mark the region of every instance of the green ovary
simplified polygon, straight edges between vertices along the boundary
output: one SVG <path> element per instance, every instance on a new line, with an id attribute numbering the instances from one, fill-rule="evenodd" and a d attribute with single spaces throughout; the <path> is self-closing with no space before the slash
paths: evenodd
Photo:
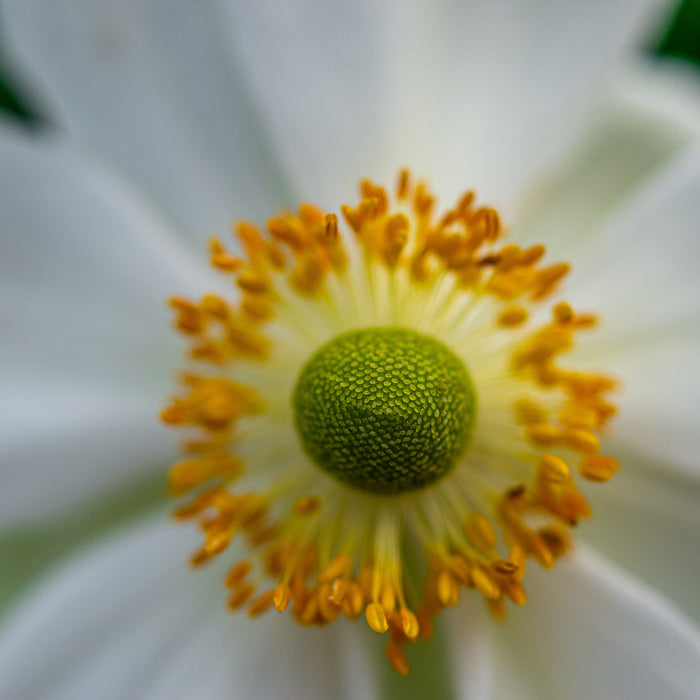
<path id="1" fill-rule="evenodd" d="M 434 482 L 449 472 L 467 445 L 474 423 L 476 404 L 474 388 L 463 363 L 442 343 L 411 330 L 399 328 L 368 328 L 338 336 L 319 349 L 301 370 L 293 398 L 295 423 L 304 448 L 317 466 L 338 479 L 357 488 L 377 494 L 394 494 L 417 489 Z"/>

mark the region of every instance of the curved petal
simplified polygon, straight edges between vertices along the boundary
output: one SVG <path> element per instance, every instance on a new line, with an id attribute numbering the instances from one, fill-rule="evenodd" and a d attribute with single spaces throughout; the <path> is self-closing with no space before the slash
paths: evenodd
<path id="1" fill-rule="evenodd" d="M 0 311 L 4 331 L 0 354 L 0 375 L 3 384 L 0 435 L 3 487 L 0 497 L 0 523 L 61 511 L 84 496 L 134 476 L 136 470 L 161 464 L 170 454 L 172 441 L 157 426 L 156 417 L 181 351 L 171 334 L 165 300 L 169 293 L 207 288 L 210 276 L 178 248 L 174 237 L 158 218 L 122 184 L 55 140 L 33 142 L 4 127 L 0 132 L 0 216 L 3 233 L 0 261 Z"/>
<path id="2" fill-rule="evenodd" d="M 585 262 L 574 267 L 572 299 L 602 314 L 604 324 L 573 353 L 586 364 L 602 368 L 619 378 L 620 386 L 616 398 L 621 408 L 611 427 L 605 450 L 621 459 L 622 470 L 608 485 L 589 487 L 595 517 L 582 527 L 582 534 L 626 568 L 663 592 L 697 618 L 697 571 L 700 564 L 695 543 L 700 525 L 697 500 L 700 495 L 700 412 L 697 401 L 700 390 L 700 287 L 695 262 L 700 256 L 697 228 L 700 221 L 700 149 L 695 148 L 679 154 L 630 194 L 588 247 L 580 246 Z"/>
<path id="3" fill-rule="evenodd" d="M 700 433 L 697 428 L 700 421 L 697 397 L 700 393 L 700 371 L 696 362 L 700 349 L 700 277 L 697 273 L 700 245 L 697 230 L 700 219 L 700 151 L 699 147 L 674 159 L 665 169 L 638 191 L 585 252 L 585 260 L 574 270 L 572 297 L 577 304 L 601 312 L 602 328 L 583 341 L 574 354 L 587 364 L 604 368 L 620 379 L 620 414 L 613 425 L 611 434 L 619 445 L 658 461 L 662 470 L 672 467 L 699 476 Z"/>
<path id="4" fill-rule="evenodd" d="M 172 437 L 158 423 L 156 397 L 140 400 L 106 392 L 81 395 L 65 391 L 42 394 L 39 409 L 32 410 L 29 396 L 17 402 L 16 413 L 4 420 L 0 436 L 3 488 L 0 494 L 0 528 L 9 528 L 34 520 L 73 512 L 83 502 L 126 489 L 135 482 L 146 481 L 157 470 L 161 472 L 165 483 L 165 463 L 175 460 Z"/>
<path id="5" fill-rule="evenodd" d="M 576 133 L 591 104 L 590 93 L 597 88 L 607 64 L 648 17 L 650 6 L 658 12 L 658 3 L 633 0 L 582 3 L 545 0 L 524 4 L 507 0 L 479 0 L 472 2 L 359 2 L 337 5 L 311 0 L 283 4 L 270 0 L 255 3 L 227 2 L 231 50 L 248 75 L 276 145 L 303 194 L 330 206 L 349 193 L 362 173 L 385 179 L 406 163 L 431 179 L 447 200 L 471 184 L 496 205 L 512 205 L 513 195 Z"/>
<path id="6" fill-rule="evenodd" d="M 218 17 L 212 3 L 181 0 L 154 3 L 69 0 L 4 1 L 2 5 L 10 47 L 15 49 L 20 65 L 26 66 L 28 79 L 56 116 L 75 136 L 140 184 L 188 234 L 202 238 L 214 232 L 224 233 L 234 218 L 268 216 L 283 203 L 285 186 L 242 79 L 224 51 Z"/>
<path id="7" fill-rule="evenodd" d="M 551 173 L 523 192 L 518 213 L 512 222 L 514 233 L 528 244 L 539 240 L 547 245 L 549 257 L 570 259 L 576 265 L 576 253 L 587 246 L 602 230 L 600 224 L 641 185 L 654 176 L 674 156 L 700 139 L 700 76 L 694 68 L 680 61 L 639 56 L 618 67 L 595 109 L 593 120 L 581 133 L 569 152 Z"/>
<path id="8" fill-rule="evenodd" d="M 455 611 L 447 610 L 445 623 L 448 631 L 449 659 L 457 697 L 472 700 L 490 700 L 493 696 L 495 677 L 499 674 L 491 646 L 489 626 L 492 622 L 488 618 L 483 605 L 479 605 L 480 601 L 468 592 Z M 525 695 L 503 695 L 503 697 L 515 697 L 524 699 Z"/>
<path id="9" fill-rule="evenodd" d="M 669 333 L 667 338 L 650 340 L 648 347 L 620 355 L 617 370 L 623 382 L 620 392 L 620 412 L 611 428 L 610 449 L 634 455 L 643 455 L 645 460 L 655 464 L 660 475 L 676 473 L 684 474 L 700 486 L 700 412 L 698 404 L 700 393 L 700 369 L 697 364 L 700 353 L 700 324 L 682 333 Z M 698 303 L 696 317 L 700 314 L 700 303 Z M 635 468 L 632 458 L 630 468 Z"/>
<path id="10" fill-rule="evenodd" d="M 560 563 L 552 571 L 532 570 L 527 575 L 529 602 L 524 608 L 512 610 L 508 620 L 495 628 L 493 638 L 496 667 L 504 670 L 497 675 L 493 698 L 522 696 L 503 691 L 521 686 L 517 678 L 509 677 L 508 669 L 522 673 L 522 682 L 531 697 L 573 700 L 593 698 L 694 698 L 700 683 L 700 633 L 662 597 L 643 586 L 590 551 L 582 549 L 567 561 Z M 528 689 L 540 688 L 536 696 Z"/>
<path id="11" fill-rule="evenodd" d="M 610 482 L 600 486 L 593 483 L 588 490 L 595 516 L 582 527 L 581 534 L 620 564 L 649 584 L 662 591 L 694 618 L 700 620 L 700 610 L 697 604 L 697 575 L 700 565 L 697 537 L 700 530 L 700 430 L 700 412 L 697 401 L 700 391 L 700 371 L 697 366 L 700 355 L 700 329 L 695 327 L 695 337 L 676 333 L 660 339 L 649 333 L 649 340 L 614 357 L 624 382 L 620 390 L 621 409 L 613 424 L 604 450 L 618 458 L 622 468 Z"/>
<path id="12" fill-rule="evenodd" d="M 188 548 L 194 546 L 193 536 L 165 520 L 144 522 L 93 547 L 48 578 L 6 619 L 0 630 L 0 693 L 2 697 L 103 698 L 145 697 L 166 699 L 201 697 L 216 699 L 275 698 L 305 699 L 311 697 L 371 698 L 376 695 L 363 650 L 347 626 L 338 623 L 324 630 L 303 628 L 273 612 L 261 619 L 227 615 L 220 604 L 223 594 L 219 573 L 211 570 L 192 572 L 182 563 Z"/>
<path id="13" fill-rule="evenodd" d="M 247 76 L 276 151 L 282 156 L 286 170 L 302 196 L 334 209 L 355 194 L 357 180 L 363 176 L 393 176 L 399 164 L 389 146 L 398 113 L 410 121 L 413 117 L 408 106 L 399 113 L 389 107 L 391 85 L 398 78 L 391 62 L 392 44 L 398 29 L 395 10 L 390 3 L 361 0 L 351 3 L 328 3 L 317 0 L 303 0 L 285 3 L 268 0 L 253 3 L 225 0 L 219 3 L 223 9 L 231 58 Z"/>
<path id="14" fill-rule="evenodd" d="M 302 195 L 335 207 L 349 196 L 361 174 L 387 178 L 406 162 L 432 178 L 446 198 L 472 183 L 497 204 L 504 204 L 578 129 L 606 65 L 662 3 L 645 0 L 579 3 L 542 0 L 525 6 L 512 0 L 426 3 L 360 2 L 330 5 L 319 0 L 198 3 L 86 3 L 81 0 L 53 2 L 5 0 L 10 37 L 64 123 L 148 187 L 192 231 L 221 230 L 232 215 L 264 217 L 281 203 L 280 170 L 274 154 L 282 154 L 284 171 Z"/>
<path id="15" fill-rule="evenodd" d="M 655 337 L 663 338 L 662 331 L 687 327 L 688 322 L 697 322 L 700 302 L 700 278 L 696 273 L 696 262 L 700 254 L 700 239 L 697 234 L 700 211 L 697 194 L 700 183 L 700 140 L 691 147 L 682 152 L 644 182 L 610 215 L 595 239 L 581 251 L 567 290 L 578 304 L 585 304 L 601 313 L 603 325 L 593 340 L 608 347 L 625 343 L 631 347 Z"/>
<path id="16" fill-rule="evenodd" d="M 591 519 L 581 526 L 580 537 L 656 590 L 661 591 L 700 625 L 700 610 L 697 603 L 697 578 L 700 562 L 697 540 L 700 529 L 700 479 L 673 470 L 665 460 L 657 460 L 641 451 L 635 452 L 628 448 L 618 450 L 611 444 L 611 451 L 621 459 L 622 468 L 610 482 L 601 486 L 593 485 L 587 491 L 595 513 Z"/>

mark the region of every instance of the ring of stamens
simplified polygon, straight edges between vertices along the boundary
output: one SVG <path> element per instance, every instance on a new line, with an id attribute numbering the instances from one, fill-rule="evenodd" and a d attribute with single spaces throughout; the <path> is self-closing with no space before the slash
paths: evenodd
<path id="1" fill-rule="evenodd" d="M 463 588 L 474 588 L 484 596 L 494 617 L 504 615 L 507 598 L 519 606 L 527 600 L 522 583 L 528 557 L 549 568 L 570 546 L 569 529 L 591 511 L 576 485 L 576 473 L 592 482 L 604 482 L 619 468 L 616 459 L 601 453 L 599 434 L 616 410 L 607 397 L 615 384 L 607 375 L 564 368 L 560 362 L 579 334 L 597 324 L 593 314 L 575 312 L 565 301 L 554 304 L 547 320 L 542 309 L 570 269 L 567 263 L 542 264 L 545 247 L 502 243 L 504 233 L 497 212 L 477 205 L 472 191 L 464 194 L 453 208 L 438 217 L 430 191 L 402 170 L 393 197 L 370 181 L 362 181 L 360 205 L 341 209 L 349 234 L 343 231 L 336 216 L 307 205 L 269 220 L 265 232 L 246 222 L 235 229 L 244 254 L 234 256 L 218 238 L 211 242 L 211 264 L 233 280 L 238 291 L 237 302 L 210 293 L 197 301 L 172 298 L 177 328 L 190 339 L 191 370 L 182 376 L 183 390 L 162 413 L 163 421 L 192 431 L 184 446 L 186 457 L 171 469 L 170 488 L 175 496 L 189 495 L 175 516 L 198 521 L 205 539 L 191 561 L 200 566 L 228 549 L 235 536 L 244 539 L 248 554 L 231 567 L 226 582 L 231 610 L 245 607 L 253 617 L 269 609 L 290 610 L 301 625 L 325 625 L 339 616 L 365 618 L 372 630 L 389 633 L 387 657 L 399 674 L 409 672 L 403 646 L 431 634 L 433 617 L 442 609 L 456 604 Z M 404 328 L 444 344 L 467 366 L 479 408 L 466 449 L 456 450 L 453 464 L 439 478 L 393 495 L 364 492 L 317 467 L 296 430 L 292 397 L 306 361 L 336 337 L 368 328 Z M 423 580 L 413 581 L 402 556 L 407 547 L 417 548 Z"/>

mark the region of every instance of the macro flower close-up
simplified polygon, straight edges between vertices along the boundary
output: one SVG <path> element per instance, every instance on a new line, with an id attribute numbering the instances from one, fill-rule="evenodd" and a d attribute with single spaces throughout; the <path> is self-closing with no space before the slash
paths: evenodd
<path id="1" fill-rule="evenodd" d="M 0 270 L 3 391 L 0 428 L 0 698 L 462 698 L 467 700 L 697 697 L 700 680 L 699 551 L 700 497 L 700 75 L 693 63 L 641 50 L 678 13 L 677 3 L 648 0 L 389 2 L 193 0 L 0 0 L 1 61 L 19 97 L 0 122 Z"/>

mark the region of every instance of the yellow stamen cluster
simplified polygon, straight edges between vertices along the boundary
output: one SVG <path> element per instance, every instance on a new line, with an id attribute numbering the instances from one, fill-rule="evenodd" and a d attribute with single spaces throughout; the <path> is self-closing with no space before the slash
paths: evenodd
<path id="1" fill-rule="evenodd" d="M 169 484 L 173 495 L 193 494 L 175 515 L 198 520 L 205 540 L 191 561 L 199 566 L 228 548 L 234 537 L 243 535 L 250 553 L 232 567 L 226 579 L 231 610 L 246 607 L 252 617 L 274 607 L 281 612 L 290 607 L 295 619 L 303 625 L 325 625 L 341 615 L 353 619 L 362 615 L 375 632 L 389 632 L 387 657 L 398 674 L 410 670 L 403 649 L 406 643 L 431 636 L 433 616 L 458 602 L 463 587 L 479 590 L 496 618 L 504 615 L 506 598 L 520 606 L 527 601 L 522 582 L 528 556 L 549 568 L 570 546 L 568 528 L 591 513 L 571 470 L 592 481 L 605 481 L 619 468 L 616 459 L 600 453 L 599 433 L 616 410 L 605 396 L 615 384 L 605 375 L 568 370 L 558 363 L 580 332 L 597 324 L 593 314 L 578 314 L 564 301 L 554 305 L 549 322 L 530 328 L 542 302 L 550 297 L 570 268 L 564 263 L 541 265 L 545 247 L 501 243 L 504 232 L 496 210 L 476 205 L 473 192 L 462 195 L 456 206 L 438 218 L 430 191 L 402 170 L 392 199 L 384 188 L 363 180 L 359 206 L 341 208 L 351 235 L 342 233 L 337 216 L 307 204 L 269 220 L 265 232 L 246 221 L 235 226 L 242 255 L 231 254 L 218 238 L 210 242 L 211 265 L 231 277 L 237 290 L 236 303 L 210 293 L 197 302 L 171 298 L 177 328 L 191 339 L 190 356 L 199 369 L 183 376 L 184 391 L 161 413 L 165 423 L 190 428 L 195 434 L 185 444 L 186 459 L 172 467 Z M 431 488 L 398 496 L 373 496 L 339 483 L 316 468 L 297 447 L 303 467 L 284 468 L 285 455 L 273 452 L 278 422 L 265 434 L 265 421 L 288 421 L 287 432 L 294 433 L 288 405 L 271 388 L 289 365 L 284 346 L 292 337 L 318 337 L 298 366 L 328 337 L 364 325 L 407 326 L 420 316 L 417 329 L 445 340 L 469 365 L 480 403 L 475 441 L 452 472 Z M 407 546 L 418 547 L 422 556 L 422 581 L 416 594 L 401 552 Z M 492 343 L 472 365 L 470 355 L 478 341 Z M 500 426 L 490 442 L 489 424 Z M 400 307 L 406 297 L 413 303 L 409 311 Z"/>

